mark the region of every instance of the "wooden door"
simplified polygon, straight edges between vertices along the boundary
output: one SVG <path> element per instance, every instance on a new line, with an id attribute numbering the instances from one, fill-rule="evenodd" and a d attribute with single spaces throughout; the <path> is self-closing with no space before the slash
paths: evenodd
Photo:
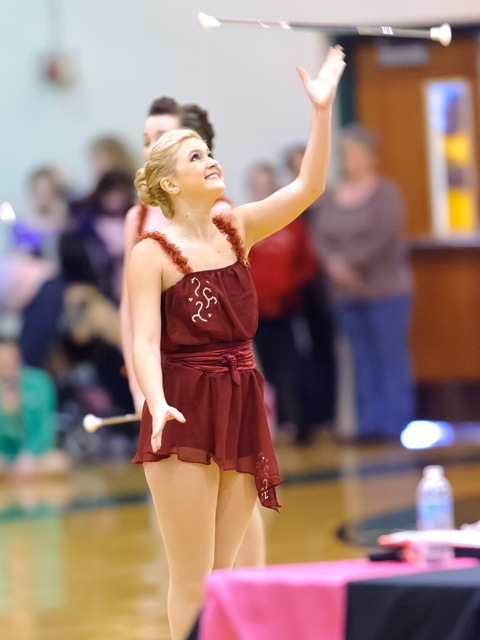
<path id="1" fill-rule="evenodd" d="M 480 342 L 478 329 L 480 302 L 480 254 L 477 237 L 471 237 L 468 246 L 452 242 L 450 238 L 434 238 L 432 223 L 425 86 L 430 80 L 463 79 L 469 83 L 472 97 L 473 127 L 475 135 L 471 141 L 476 162 L 477 185 L 480 185 L 480 123 L 479 46 L 475 35 L 464 31 L 446 48 L 434 43 L 411 41 L 391 44 L 384 39 L 356 40 L 347 48 L 353 99 L 348 102 L 353 105 L 356 119 L 378 134 L 380 172 L 396 181 L 404 194 L 407 208 L 405 236 L 422 241 L 412 242 L 411 262 L 414 274 L 415 288 L 411 343 L 415 377 L 419 385 L 433 385 L 443 393 L 449 384 L 463 385 L 472 381 L 480 394 Z M 477 405 L 472 416 L 480 411 Z"/>
<path id="2" fill-rule="evenodd" d="M 406 235 L 410 237 L 431 235 L 431 210 L 427 142 L 426 118 L 424 102 L 424 86 L 426 81 L 445 78 L 460 77 L 470 80 L 472 88 L 474 119 L 474 130 L 478 133 L 473 143 L 475 156 L 480 161 L 479 131 L 480 95 L 478 72 L 478 43 L 474 36 L 455 38 L 447 49 L 436 43 L 421 43 L 415 42 L 398 45 L 395 50 L 391 44 L 381 40 L 357 44 L 352 51 L 354 70 L 357 120 L 377 133 L 379 141 L 380 172 L 395 180 L 400 186 L 405 197 L 407 206 Z M 480 177 L 477 161 L 477 177 Z"/>

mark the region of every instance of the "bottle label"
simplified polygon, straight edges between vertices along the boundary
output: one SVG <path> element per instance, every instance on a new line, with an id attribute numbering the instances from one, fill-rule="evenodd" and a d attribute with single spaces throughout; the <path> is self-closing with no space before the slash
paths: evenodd
<path id="1" fill-rule="evenodd" d="M 428 499 L 419 502 L 417 514 L 418 520 L 418 528 L 424 530 L 434 530 L 436 529 L 445 530 L 454 529 L 452 500 L 436 500 Z"/>

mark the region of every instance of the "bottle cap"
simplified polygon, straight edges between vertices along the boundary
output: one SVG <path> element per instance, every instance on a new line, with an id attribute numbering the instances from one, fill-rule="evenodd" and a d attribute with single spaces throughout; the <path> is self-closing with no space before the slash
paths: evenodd
<path id="1" fill-rule="evenodd" d="M 444 470 L 443 466 L 439 465 L 429 465 L 424 468 L 423 472 L 424 476 L 440 475 L 444 475 Z"/>

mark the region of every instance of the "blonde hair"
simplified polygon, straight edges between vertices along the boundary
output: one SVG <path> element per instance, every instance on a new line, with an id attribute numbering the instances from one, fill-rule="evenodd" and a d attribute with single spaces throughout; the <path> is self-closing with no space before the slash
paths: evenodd
<path id="1" fill-rule="evenodd" d="M 157 206 L 161 208 L 165 216 L 170 219 L 174 214 L 174 208 L 170 195 L 161 187 L 160 181 L 175 174 L 176 154 L 182 143 L 189 139 L 203 140 L 195 131 L 188 129 L 176 129 L 162 135 L 152 148 L 149 161 L 145 163 L 144 168 L 136 171 L 135 184 L 140 201 L 145 205 Z"/>

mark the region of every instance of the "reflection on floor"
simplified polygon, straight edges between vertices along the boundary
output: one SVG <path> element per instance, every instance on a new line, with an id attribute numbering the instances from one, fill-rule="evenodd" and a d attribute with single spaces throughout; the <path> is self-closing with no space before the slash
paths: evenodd
<path id="1" fill-rule="evenodd" d="M 18 484 L 0 482 L 0 637 L 5 640 L 168 640 L 165 604 L 167 567 L 141 467 L 126 462 L 77 468 L 68 479 Z M 372 550 L 376 536 L 412 521 L 415 491 L 423 465 L 435 463 L 444 464 L 456 498 L 458 525 L 480 519 L 480 445 L 461 437 L 453 445 L 421 452 L 406 451 L 399 445 L 340 445 L 324 435 L 309 447 L 297 448 L 279 444 L 277 450 L 285 482 L 280 491 L 281 513 L 263 512 L 267 533 L 269 563 L 304 562 L 360 557 Z"/>

